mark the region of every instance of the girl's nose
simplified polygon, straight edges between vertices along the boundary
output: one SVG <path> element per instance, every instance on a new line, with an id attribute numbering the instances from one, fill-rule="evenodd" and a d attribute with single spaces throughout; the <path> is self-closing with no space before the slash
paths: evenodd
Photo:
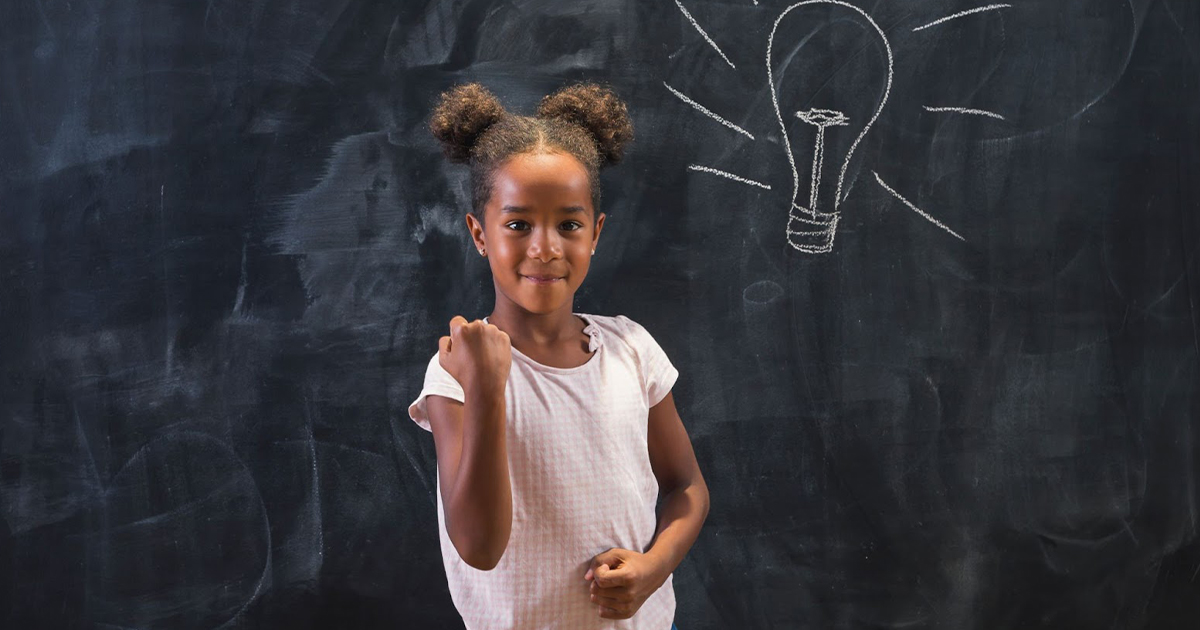
<path id="1" fill-rule="evenodd" d="M 539 230 L 531 240 L 530 251 L 531 256 L 544 260 L 562 256 L 562 248 L 561 237 L 553 230 Z"/>

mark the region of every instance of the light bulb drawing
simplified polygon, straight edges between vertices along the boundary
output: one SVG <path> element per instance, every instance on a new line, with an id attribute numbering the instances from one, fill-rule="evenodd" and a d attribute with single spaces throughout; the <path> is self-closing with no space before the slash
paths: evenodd
<path id="1" fill-rule="evenodd" d="M 882 113 L 892 93 L 895 65 L 892 44 L 884 31 L 870 14 L 846 0 L 802 0 L 785 7 L 774 19 L 766 39 L 766 78 L 776 122 L 792 178 L 792 191 L 787 210 L 786 241 L 794 250 L 810 254 L 828 254 L 834 247 L 842 206 L 862 171 L 870 173 L 881 188 L 905 207 L 957 239 L 965 241 L 963 236 L 918 207 L 886 183 L 876 170 L 856 168 L 849 182 L 847 178 L 855 153 Z M 839 99 L 845 103 L 815 103 L 821 107 L 802 105 L 797 112 L 795 103 L 781 102 L 780 87 L 772 60 L 777 35 L 793 32 L 780 26 L 789 14 L 804 7 L 825 7 L 832 17 L 804 23 L 808 27 L 823 27 L 838 22 L 854 22 L 882 52 L 883 70 L 881 81 L 872 74 L 879 101 L 860 115 L 838 105 L 862 105 L 861 90 L 826 90 L 830 77 L 820 84 L 819 77 L 807 77 L 818 86 L 807 98 Z M 794 117 L 802 122 L 799 133 L 812 128 L 813 144 L 807 201 L 801 198 L 801 180 L 797 162 L 806 156 L 795 153 L 787 122 L 795 126 Z M 703 115 L 751 141 L 759 140 L 744 119 L 737 123 L 711 110 L 664 81 L 663 85 L 671 94 Z M 1012 8 L 1010 3 L 997 3 L 959 11 L 913 27 L 911 32 L 926 32 L 976 16 Z M 772 183 L 721 169 L 709 165 L 689 164 L 687 170 L 719 176 L 725 180 L 770 191 Z M 941 114 L 975 116 L 1005 121 L 1004 114 L 986 109 L 949 104 L 923 105 L 923 111 Z M 674 1 L 685 19 L 731 69 L 738 68 L 685 7 L 682 0 Z M 867 45 L 840 56 L 832 44 L 826 49 L 811 49 L 831 55 L 838 63 L 835 75 Z M 791 77 L 797 73 L 786 71 L 790 61 L 809 40 L 806 36 L 779 67 L 779 74 Z M 838 164 L 835 181 L 829 181 L 826 163 Z M 862 124 L 855 133 L 849 129 Z M 846 74 L 856 80 L 863 77 Z"/>
<path id="2" fill-rule="evenodd" d="M 793 178 L 793 188 L 786 230 L 788 244 L 804 253 L 827 253 L 833 249 L 841 204 L 844 199 L 843 189 L 846 172 L 855 151 L 882 112 L 891 91 L 894 69 L 892 50 L 885 33 L 864 10 L 841 0 L 805 0 L 789 6 L 777 17 L 769 34 L 766 56 L 767 77 L 773 105 Z M 848 125 L 848 118 L 838 110 L 815 109 L 804 112 L 796 112 L 796 116 L 817 128 L 809 204 L 806 208 L 797 204 L 800 191 L 800 180 L 787 129 L 781 112 L 772 63 L 772 50 L 779 25 L 788 14 L 799 7 L 822 4 L 842 7 L 855 12 L 869 23 L 882 42 L 886 55 L 887 75 L 880 102 L 847 151 L 839 172 L 832 208 L 822 212 L 817 209 L 817 196 L 820 185 L 821 165 L 824 155 L 824 135 L 826 127 Z"/>

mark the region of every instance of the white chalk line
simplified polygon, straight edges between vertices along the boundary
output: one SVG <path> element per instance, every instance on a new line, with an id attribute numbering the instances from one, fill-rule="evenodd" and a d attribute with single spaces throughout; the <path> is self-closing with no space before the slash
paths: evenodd
<path id="1" fill-rule="evenodd" d="M 679 98 L 699 111 L 720 123 L 748 137 L 752 140 L 755 139 L 753 135 L 739 126 L 723 118 L 692 100 L 663 81 L 664 86 Z"/>
<path id="2" fill-rule="evenodd" d="M 1004 116 L 994 112 L 978 109 L 954 107 L 940 107 L 922 106 L 926 111 L 935 112 L 953 112 L 967 114 L 986 116 L 1001 120 L 1005 120 Z"/>
<path id="3" fill-rule="evenodd" d="M 882 187 L 908 207 L 937 226 L 954 236 L 965 242 L 966 239 L 930 215 L 921 210 L 898 193 L 884 182 L 876 172 L 872 171 L 877 181 Z"/>
<path id="4" fill-rule="evenodd" d="M 691 23 L 694 27 L 702 36 L 716 51 L 726 62 L 730 67 L 736 69 L 736 66 L 728 58 L 719 47 L 700 26 L 690 13 L 686 9 L 680 0 L 676 0 L 677 5 L 683 14 Z"/>
<path id="5" fill-rule="evenodd" d="M 817 202 L 820 178 L 820 173 L 823 156 L 823 136 L 824 128 L 818 126 L 816 137 L 814 151 L 814 166 L 812 170 L 809 208 L 815 212 Z"/>
<path id="6" fill-rule="evenodd" d="M 790 235 L 806 237 L 822 237 L 828 234 L 828 230 L 816 231 L 802 231 L 786 230 L 787 234 Z"/>
<path id="7" fill-rule="evenodd" d="M 732 180 L 770 190 L 770 186 L 759 182 L 741 177 L 727 172 L 712 168 L 693 164 L 688 166 L 688 169 L 710 173 L 722 176 Z"/>
<path id="8" fill-rule="evenodd" d="M 816 211 L 802 207 L 793 202 L 792 208 L 803 213 L 807 217 L 799 217 L 789 211 L 790 216 L 798 220 L 812 221 L 826 223 L 837 219 L 838 213 L 828 213 Z"/>
<path id="9" fill-rule="evenodd" d="M 919 31 L 954 19 L 973 14 L 988 11 L 1004 8 L 1011 8 L 1012 4 L 993 4 L 956 13 L 949 15 L 913 29 L 914 32 Z"/>

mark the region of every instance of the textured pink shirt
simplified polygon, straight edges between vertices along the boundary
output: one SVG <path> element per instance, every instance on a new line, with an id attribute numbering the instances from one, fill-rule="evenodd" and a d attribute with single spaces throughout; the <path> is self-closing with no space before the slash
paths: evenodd
<path id="1" fill-rule="evenodd" d="M 447 534 L 439 473 L 438 477 L 437 510 L 441 550 L 452 599 L 468 630 L 605 629 L 642 630 L 671 630 L 676 605 L 671 576 L 628 620 L 603 619 L 589 597 L 589 583 L 584 577 L 592 557 L 613 547 L 645 552 L 653 539 L 657 525 L 655 509 L 659 487 L 650 465 L 647 446 L 648 410 L 668 395 L 679 373 L 646 329 L 623 315 L 605 316 L 575 313 L 586 322 L 592 357 L 580 367 L 564 368 L 545 366 L 512 348 L 512 366 L 506 387 L 507 443 L 513 506 L 512 529 L 508 545 L 498 565 L 488 572 L 475 569 L 462 560 Z M 423 390 L 409 408 L 410 418 L 431 432 L 424 399 L 432 393 L 463 402 L 463 388 L 441 365 L 436 352 L 428 363 Z"/>

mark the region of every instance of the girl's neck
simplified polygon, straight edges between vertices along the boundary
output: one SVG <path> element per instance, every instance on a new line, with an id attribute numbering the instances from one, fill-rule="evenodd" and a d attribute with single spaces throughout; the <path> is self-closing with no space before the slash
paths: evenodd
<path id="1" fill-rule="evenodd" d="M 525 347 L 550 348 L 566 343 L 576 341 L 587 323 L 575 316 L 569 303 L 564 307 L 548 313 L 534 313 L 516 308 L 505 308 L 498 303 L 488 318 L 489 322 L 508 334 L 512 343 L 520 349 Z"/>

